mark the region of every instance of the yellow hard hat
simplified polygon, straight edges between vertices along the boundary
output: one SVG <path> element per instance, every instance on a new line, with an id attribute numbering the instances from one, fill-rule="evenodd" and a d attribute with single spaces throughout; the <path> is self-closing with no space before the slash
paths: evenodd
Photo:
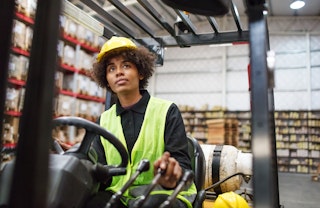
<path id="1" fill-rule="evenodd" d="M 137 48 L 137 47 L 130 39 L 123 37 L 118 37 L 114 36 L 106 42 L 102 47 L 98 55 L 97 56 L 97 61 L 99 62 L 105 53 L 109 52 L 112 50 L 119 48 Z"/>
<path id="2" fill-rule="evenodd" d="M 214 208 L 250 208 L 247 202 L 244 198 L 237 194 L 231 191 L 219 195 L 217 198 L 214 203 Z"/>

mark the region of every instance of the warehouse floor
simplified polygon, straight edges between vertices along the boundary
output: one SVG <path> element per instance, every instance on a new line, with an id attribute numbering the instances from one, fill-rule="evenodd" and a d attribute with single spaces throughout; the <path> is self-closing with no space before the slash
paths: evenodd
<path id="1" fill-rule="evenodd" d="M 279 173 L 279 182 L 280 204 L 287 208 L 315 208 L 319 207 L 320 201 L 320 181 L 312 181 L 311 178 L 312 178 L 310 174 L 303 174 L 283 173 Z"/>
<path id="2" fill-rule="evenodd" d="M 279 190 L 280 204 L 285 208 L 318 208 L 320 203 L 320 181 L 312 181 L 310 174 L 306 174 L 284 173 L 278 173 L 279 185 Z M 204 208 L 213 208 L 214 203 L 210 201 L 206 201 L 204 204 Z"/>

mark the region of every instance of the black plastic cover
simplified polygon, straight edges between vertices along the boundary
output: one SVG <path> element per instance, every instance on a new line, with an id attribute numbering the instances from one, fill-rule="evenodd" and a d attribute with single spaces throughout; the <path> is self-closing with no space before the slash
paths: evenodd
<path id="1" fill-rule="evenodd" d="M 229 12 L 230 4 L 231 0 L 162 0 L 164 3 L 173 8 L 185 11 L 196 14 L 208 16 L 221 16 L 226 14 Z"/>

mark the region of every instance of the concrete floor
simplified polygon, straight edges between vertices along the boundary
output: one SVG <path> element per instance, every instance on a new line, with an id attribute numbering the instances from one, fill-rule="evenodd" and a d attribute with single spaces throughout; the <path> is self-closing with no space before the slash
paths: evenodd
<path id="1" fill-rule="evenodd" d="M 312 181 L 311 178 L 312 178 L 310 174 L 306 174 L 284 173 L 278 173 L 279 187 L 279 195 L 280 205 L 284 208 L 320 208 L 320 181 Z M 214 201 L 206 200 L 203 207 L 206 208 L 214 208 Z M 249 188 L 253 184 L 248 184 L 243 187 Z"/>
<path id="2" fill-rule="evenodd" d="M 320 181 L 311 181 L 311 174 L 305 174 L 283 173 L 279 173 L 278 176 L 279 182 L 279 186 L 280 204 L 284 206 L 284 208 L 320 208 Z"/>

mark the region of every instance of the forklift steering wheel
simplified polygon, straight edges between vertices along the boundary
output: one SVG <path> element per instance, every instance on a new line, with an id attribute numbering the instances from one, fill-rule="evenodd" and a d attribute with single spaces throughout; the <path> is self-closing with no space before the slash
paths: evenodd
<path id="1" fill-rule="evenodd" d="M 54 119 L 53 122 L 53 127 L 61 126 L 62 125 L 72 125 L 80 128 L 84 128 L 86 130 L 86 134 L 83 139 L 78 150 L 74 153 L 85 155 L 87 155 L 88 152 L 95 137 L 91 136 L 86 136 L 88 132 L 101 136 L 105 139 L 109 141 L 117 150 L 120 154 L 121 158 L 121 163 L 116 167 L 121 167 L 125 168 L 127 166 L 128 162 L 128 155 L 126 150 L 122 143 L 112 134 L 97 124 L 87 120 L 79 117 L 65 116 L 63 117 L 59 117 Z"/>

